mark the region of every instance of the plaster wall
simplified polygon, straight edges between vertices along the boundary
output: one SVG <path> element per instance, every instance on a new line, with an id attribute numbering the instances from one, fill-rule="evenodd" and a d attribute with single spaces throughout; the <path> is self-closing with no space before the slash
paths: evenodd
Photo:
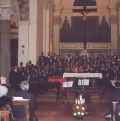
<path id="1" fill-rule="evenodd" d="M 37 55 L 37 60 L 38 58 L 41 54 L 41 53 L 43 50 L 43 8 L 44 8 L 43 4 L 43 0 L 38 0 L 37 7 L 37 42 L 36 47 L 37 45 L 37 50 L 36 55 L 37 53 L 36 57 Z"/>
<path id="2" fill-rule="evenodd" d="M 28 47 L 29 41 L 29 21 L 19 21 L 19 35 L 18 48 L 19 52 L 18 50 L 18 66 L 20 62 L 23 62 L 24 67 L 25 66 L 29 59 L 29 55 L 28 57 L 29 53 L 28 51 L 29 49 L 29 45 Z"/>
<path id="3" fill-rule="evenodd" d="M 33 64 L 36 64 L 37 59 L 37 55 L 36 50 L 37 52 L 37 46 L 36 48 L 37 44 L 37 0 L 29 0 L 30 11 L 29 16 L 30 14 L 30 19 L 29 34 L 29 60 L 31 60 Z"/>

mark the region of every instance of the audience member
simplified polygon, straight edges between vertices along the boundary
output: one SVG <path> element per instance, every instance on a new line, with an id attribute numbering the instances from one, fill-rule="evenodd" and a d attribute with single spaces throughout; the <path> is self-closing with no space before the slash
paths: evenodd
<path id="1" fill-rule="evenodd" d="M 17 97 L 22 97 L 24 99 L 30 99 L 30 111 L 31 109 L 34 114 L 34 110 L 38 109 L 37 108 L 37 104 L 36 99 L 34 95 L 28 92 L 29 87 L 29 83 L 26 81 L 22 81 L 20 85 L 21 91 L 20 92 L 16 92 L 14 96 Z M 25 110 L 24 106 L 14 106 L 13 109 L 13 113 L 14 111 L 15 118 L 19 119 L 23 119 L 25 116 Z"/>
<path id="2" fill-rule="evenodd" d="M 7 87 L 8 91 L 9 92 L 5 95 L 11 99 L 13 98 L 15 91 L 13 88 L 7 85 L 6 78 L 4 77 L 0 77 L 0 84 L 6 87 Z"/>
<path id="3" fill-rule="evenodd" d="M 0 85 L 0 98 L 5 95 L 7 94 L 8 90 L 5 86 Z"/>
<path id="4" fill-rule="evenodd" d="M 12 109 L 13 109 L 12 103 L 12 99 L 6 96 L 6 95 L 8 92 L 8 91 L 7 87 L 3 86 L 0 85 L 0 110 L 6 110 L 10 111 L 10 115 L 11 113 L 10 118 L 11 118 L 15 119 L 13 117 L 13 113 Z"/>

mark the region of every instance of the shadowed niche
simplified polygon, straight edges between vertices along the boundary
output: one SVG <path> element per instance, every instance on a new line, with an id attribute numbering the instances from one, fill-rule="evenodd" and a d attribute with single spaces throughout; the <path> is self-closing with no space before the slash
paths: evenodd
<path id="1" fill-rule="evenodd" d="M 75 0 L 74 3 L 73 7 L 74 6 L 96 6 L 96 1 L 94 0 Z"/>
<path id="2" fill-rule="evenodd" d="M 97 6 L 96 1 L 94 0 L 75 0 L 73 4 L 73 6 L 84 6 L 82 7 L 91 6 Z M 83 10 L 86 12 L 96 12 L 98 10 L 95 8 L 91 8 L 93 9 L 73 9 L 73 12 L 83 12 Z"/>

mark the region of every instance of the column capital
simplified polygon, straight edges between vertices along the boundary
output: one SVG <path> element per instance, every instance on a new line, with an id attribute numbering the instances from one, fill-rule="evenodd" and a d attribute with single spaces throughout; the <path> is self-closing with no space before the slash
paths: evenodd
<path id="1" fill-rule="evenodd" d="M 54 25 L 60 25 L 61 23 L 61 17 L 59 16 L 54 16 L 53 21 Z"/>
<path id="2" fill-rule="evenodd" d="M 54 4 L 53 0 L 44 0 L 44 7 L 47 9 L 53 9 L 54 8 Z"/>
<path id="3" fill-rule="evenodd" d="M 118 18 L 117 15 L 111 15 L 110 14 L 109 19 L 112 25 L 113 24 L 117 24 L 118 20 L 117 22 Z"/>
<path id="4" fill-rule="evenodd" d="M 120 0 L 117 0 L 116 7 L 117 9 L 120 8 Z"/>
<path id="5" fill-rule="evenodd" d="M 28 21 L 18 21 L 18 25 L 29 25 L 31 23 Z"/>
<path id="6" fill-rule="evenodd" d="M 15 10 L 11 7 L 0 7 L 0 19 L 3 20 L 10 20 L 10 17 L 14 14 Z"/>
<path id="7" fill-rule="evenodd" d="M 110 6 L 112 5 L 108 6 L 108 9 L 111 11 L 116 11 L 116 7 L 114 6 Z"/>

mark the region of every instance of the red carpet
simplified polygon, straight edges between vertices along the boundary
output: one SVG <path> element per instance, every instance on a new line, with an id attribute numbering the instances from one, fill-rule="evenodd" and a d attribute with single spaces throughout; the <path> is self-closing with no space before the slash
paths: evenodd
<path id="1" fill-rule="evenodd" d="M 89 112 L 89 116 L 95 116 L 95 107 L 88 107 L 87 110 Z"/>
<path id="2" fill-rule="evenodd" d="M 65 115 L 68 116 L 72 116 L 72 107 L 66 107 L 65 111 Z"/>

